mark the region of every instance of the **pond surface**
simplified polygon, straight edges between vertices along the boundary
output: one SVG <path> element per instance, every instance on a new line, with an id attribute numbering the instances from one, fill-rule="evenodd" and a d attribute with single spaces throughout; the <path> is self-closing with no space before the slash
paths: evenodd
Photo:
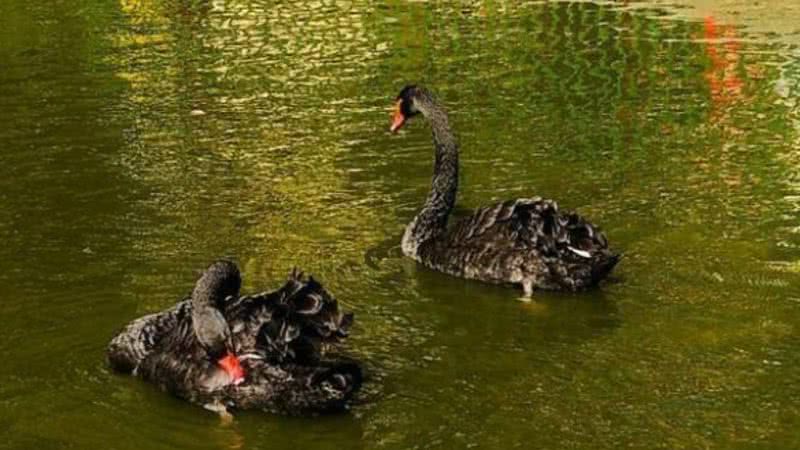
<path id="1" fill-rule="evenodd" d="M 0 448 L 206 449 L 349 448 L 800 448 L 800 21 L 800 8 L 791 2 L 714 0 L 700 2 L 615 3 L 473 2 L 453 7 L 441 2 L 286 2 L 187 0 L 51 1 L 3 0 L 0 10 L 0 319 Z M 199 270 L 222 255 L 240 262 L 248 291 L 277 287 L 295 264 L 315 274 L 356 315 L 357 325 L 346 349 L 365 362 L 370 379 L 351 414 L 310 420 L 243 412 L 227 427 L 211 414 L 165 395 L 138 380 L 109 373 L 103 358 L 106 343 L 117 329 L 135 317 L 167 307 L 190 290 Z M 551 197 L 602 225 L 614 247 L 626 253 L 614 279 L 598 291 L 576 295 L 540 293 L 532 304 L 517 302 L 518 291 L 451 278 L 419 267 L 399 253 L 399 236 L 428 191 L 433 149 L 426 123 L 417 120 L 395 137 L 387 132 L 394 95 L 410 80 L 430 86 L 448 107 L 462 146 L 461 212 L 495 200 L 536 195 Z"/>

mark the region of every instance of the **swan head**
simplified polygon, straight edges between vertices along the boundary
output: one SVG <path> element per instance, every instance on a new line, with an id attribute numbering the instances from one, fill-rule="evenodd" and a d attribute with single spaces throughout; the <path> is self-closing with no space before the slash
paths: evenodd
<path id="1" fill-rule="evenodd" d="M 395 105 L 393 119 L 390 130 L 393 133 L 397 132 L 405 123 L 410 118 L 422 112 L 416 107 L 416 98 L 424 92 L 423 89 L 415 85 L 407 85 L 399 93 L 395 100 Z"/>

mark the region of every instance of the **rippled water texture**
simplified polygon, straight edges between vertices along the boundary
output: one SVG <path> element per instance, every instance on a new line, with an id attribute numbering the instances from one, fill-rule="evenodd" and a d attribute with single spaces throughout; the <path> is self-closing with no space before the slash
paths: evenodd
<path id="1" fill-rule="evenodd" d="M 474 2 L 453 7 L 441 2 L 281 2 L 202 0 L 47 1 L 3 0 L 0 6 L 0 319 L 0 447 L 41 449 L 294 448 L 800 448 L 800 171 L 800 21 L 800 7 L 790 0 L 615 3 Z M 104 346 L 115 330 L 134 317 L 164 308 L 190 290 L 199 270 L 225 254 L 241 263 L 247 290 L 275 288 L 294 264 L 314 273 L 356 314 L 357 324 L 347 349 L 365 362 L 371 379 L 351 414 L 310 420 L 244 413 L 226 427 L 213 415 L 162 394 L 142 382 L 110 373 L 103 360 Z M 626 253 L 613 281 L 599 291 L 578 295 L 539 294 L 533 304 L 517 302 L 517 291 L 451 278 L 419 267 L 399 254 L 399 237 L 428 189 L 433 153 L 427 126 L 419 120 L 395 137 L 387 132 L 392 98 L 407 81 L 425 82 L 447 105 L 463 146 L 459 213 L 493 200 L 536 195 L 551 197 L 602 224 L 614 246 Z"/>

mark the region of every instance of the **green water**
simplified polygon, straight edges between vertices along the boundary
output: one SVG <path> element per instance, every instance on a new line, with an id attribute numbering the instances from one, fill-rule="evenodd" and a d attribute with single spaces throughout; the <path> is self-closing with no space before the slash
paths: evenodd
<path id="1" fill-rule="evenodd" d="M 800 38 L 794 3 L 770 1 L 739 12 L 720 0 L 706 12 L 673 4 L 473 2 L 466 4 L 386 2 L 284 2 L 187 0 L 49 1 L 2 0 L 0 16 L 0 447 L 37 449 L 300 448 L 800 448 Z M 247 290 L 275 288 L 294 264 L 314 273 L 356 316 L 357 324 L 347 348 L 364 362 L 370 378 L 351 414 L 315 419 L 292 419 L 257 413 L 241 413 L 231 425 L 131 378 L 110 373 L 102 360 L 106 341 L 128 320 L 166 307 L 190 290 L 199 270 L 219 256 L 232 256 L 241 264 Z M 598 291 L 577 295 L 539 294 L 534 304 L 517 302 L 517 291 L 451 278 L 417 266 L 398 251 L 401 232 L 427 193 L 433 151 L 427 126 L 419 120 L 394 137 L 387 132 L 394 95 L 409 80 L 427 84 L 447 105 L 462 143 L 461 212 L 495 200 L 534 195 L 553 197 L 602 225 L 614 247 L 626 253 L 614 280 Z"/>

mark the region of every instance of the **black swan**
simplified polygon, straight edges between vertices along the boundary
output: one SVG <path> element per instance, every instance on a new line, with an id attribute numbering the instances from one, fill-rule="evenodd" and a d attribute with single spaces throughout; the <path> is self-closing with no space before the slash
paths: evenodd
<path id="1" fill-rule="evenodd" d="M 332 412 L 344 409 L 361 384 L 361 371 L 358 364 L 344 360 L 327 360 L 322 357 L 324 347 L 345 337 L 352 322 L 352 314 L 341 313 L 336 302 L 319 283 L 294 270 L 283 287 L 273 292 L 239 297 L 240 275 L 236 265 L 227 261 L 218 261 L 209 267 L 197 282 L 191 297 L 164 311 L 134 320 L 112 339 L 106 351 L 111 368 L 124 373 L 133 373 L 175 395 L 225 415 L 228 409 L 255 409 L 276 413 L 298 415 Z"/>
<path id="2" fill-rule="evenodd" d="M 455 276 L 495 283 L 511 283 L 522 287 L 526 297 L 530 297 L 535 289 L 577 291 L 595 285 L 609 274 L 619 260 L 619 255 L 609 250 L 605 236 L 598 228 L 573 212 L 559 211 L 556 201 L 536 197 L 511 200 L 478 209 L 474 214 L 461 220 L 448 230 L 447 222 L 456 200 L 459 164 L 459 144 L 449 124 L 447 112 L 424 87 L 408 85 L 397 95 L 391 132 L 396 132 L 410 118 L 420 113 L 430 121 L 435 149 L 434 173 L 430 192 L 423 207 L 406 228 L 402 240 L 402 253 L 431 268 Z"/>

